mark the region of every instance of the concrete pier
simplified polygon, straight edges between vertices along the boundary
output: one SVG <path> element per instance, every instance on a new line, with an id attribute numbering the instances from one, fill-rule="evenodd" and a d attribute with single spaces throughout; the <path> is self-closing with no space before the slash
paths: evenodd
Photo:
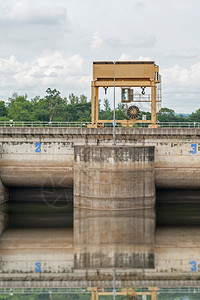
<path id="1" fill-rule="evenodd" d="M 154 269 L 154 257 L 155 213 L 154 208 L 150 209 L 123 211 L 99 211 L 74 208 L 74 269 L 113 269 L 113 268 L 129 270 L 131 268 L 147 268 Z"/>
<path id="2" fill-rule="evenodd" d="M 74 146 L 74 206 L 79 207 L 93 209 L 109 209 L 117 210 L 141 208 L 153 207 L 155 203 L 155 190 L 154 167 L 154 147 L 112 146 Z"/>

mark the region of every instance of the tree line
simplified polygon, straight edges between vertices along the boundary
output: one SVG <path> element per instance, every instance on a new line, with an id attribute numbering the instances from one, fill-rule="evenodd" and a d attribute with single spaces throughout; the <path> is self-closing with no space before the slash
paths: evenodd
<path id="1" fill-rule="evenodd" d="M 0 121 L 32 121 L 55 122 L 91 122 L 91 101 L 84 95 L 77 96 L 72 93 L 67 97 L 62 98 L 59 91 L 55 89 L 48 88 L 44 97 L 37 96 L 29 100 L 27 94 L 23 95 L 19 95 L 15 92 L 8 100 L 8 104 L 4 101 L 0 101 Z M 190 114 L 176 114 L 174 110 L 169 108 L 162 108 L 157 114 L 157 120 L 161 122 L 200 122 L 200 109 Z M 113 120 L 113 111 L 107 98 L 102 101 L 99 99 L 99 120 Z M 119 103 L 116 109 L 116 119 L 120 120 L 127 119 L 126 110 L 127 112 L 127 104 Z M 147 120 L 151 118 L 150 112 L 145 112 L 141 111 L 140 116 L 136 119 L 142 119 L 142 115 L 146 115 Z"/>

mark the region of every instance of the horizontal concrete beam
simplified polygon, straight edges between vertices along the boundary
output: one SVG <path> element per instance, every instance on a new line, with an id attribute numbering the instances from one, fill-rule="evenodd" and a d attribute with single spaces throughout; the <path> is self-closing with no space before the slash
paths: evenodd
<path id="1" fill-rule="evenodd" d="M 113 288 L 113 281 L 97 280 L 92 281 L 88 280 L 81 280 L 77 281 L 14 281 L 0 281 L 0 288 L 79 288 L 96 287 Z M 163 288 L 168 288 L 170 287 L 175 288 L 180 287 L 178 288 L 189 287 L 199 287 L 200 285 L 199 280 L 131 280 L 127 281 L 116 281 L 116 288 L 120 288 L 133 287 L 137 288 L 148 287 L 154 287 L 152 286 Z"/>
<path id="2" fill-rule="evenodd" d="M 109 127 L 105 128 L 92 128 L 62 127 L 7 127 L 0 127 L 0 135 L 24 135 L 22 134 L 29 135 L 79 135 L 77 136 L 86 135 L 108 135 L 112 136 L 113 132 L 113 128 Z M 200 128 L 120 128 L 116 127 L 116 135 L 137 135 L 164 136 L 162 135 L 179 136 L 189 135 L 196 136 L 200 136 Z"/>

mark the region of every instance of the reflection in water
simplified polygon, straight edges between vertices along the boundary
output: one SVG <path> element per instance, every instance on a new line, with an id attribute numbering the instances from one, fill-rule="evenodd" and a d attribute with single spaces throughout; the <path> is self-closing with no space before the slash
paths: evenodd
<path id="1" fill-rule="evenodd" d="M 14 228 L 55 228 L 64 227 L 73 228 L 73 209 L 72 205 L 61 207 L 60 208 L 51 206 L 43 202 L 15 202 L 9 204 L 8 212 L 9 216 L 9 227 Z"/>
<path id="2" fill-rule="evenodd" d="M 74 264 L 76 269 L 99 268 L 154 268 L 154 243 L 155 221 L 155 216 L 154 209 L 123 211 L 99 211 L 79 209 L 78 208 L 74 210 Z"/>
<path id="3" fill-rule="evenodd" d="M 1 261 L 0 268 L 0 272 L 10 274 L 17 273 L 25 276 L 26 273 L 62 273 L 71 271 L 73 266 L 73 233 L 71 229 L 57 229 L 8 229 L 4 231 L 1 237 L 0 248 Z M 37 268 L 41 270 L 37 272 Z"/>
<path id="4" fill-rule="evenodd" d="M 12 276 L 15 278 L 14 274 L 18 274 L 18 278 L 26 278 L 27 274 L 32 274 L 37 276 L 43 273 L 47 273 L 54 276 L 65 273 L 71 272 L 73 265 L 73 228 L 68 228 L 73 216 L 69 215 L 71 220 L 67 223 L 64 219 L 64 215 L 66 219 L 69 214 L 63 212 L 63 216 L 59 214 L 55 217 L 51 210 L 45 217 L 43 206 L 34 205 L 32 204 L 27 210 L 27 205 L 21 203 L 18 205 L 9 205 L 10 207 L 5 210 L 12 213 L 10 215 L 0 211 L 0 230 L 1 234 L 0 241 L 0 274 L 4 273 L 4 278 Z M 60 216 L 62 217 L 61 219 L 55 228 L 51 228 L 54 223 L 56 224 Z M 40 208 L 42 213 L 37 216 L 36 212 Z M 10 225 L 6 228 L 6 223 Z M 31 228 L 31 224 L 35 225 Z M 15 211 L 16 217 L 14 214 Z"/>
<path id="5" fill-rule="evenodd" d="M 8 214 L 6 212 L 6 206 L 4 205 L 0 205 L 1 210 L 0 211 L 0 238 L 1 236 L 1 235 L 5 229 L 9 226 L 9 221 Z"/>
<path id="6" fill-rule="evenodd" d="M 64 211 L 50 208 L 38 203 L 35 204 L 31 203 L 11 203 L 7 210 L 9 221 L 9 227 L 3 232 L 0 242 L 0 253 L 4 262 L 1 266 L 1 271 L 10 273 L 15 272 L 20 273 L 34 272 L 36 262 L 40 262 L 42 266 L 42 272 L 56 273 L 65 272 L 69 272 L 73 267 L 76 269 L 123 268 L 127 269 L 140 268 L 154 268 L 154 243 L 155 221 L 155 214 L 154 209 L 126 211 L 99 211 L 74 209 L 74 228 L 70 227 L 72 216 L 72 212 L 69 208 Z M 1 216 L 2 217 L 6 213 L 2 213 Z"/>
<path id="7" fill-rule="evenodd" d="M 178 278 L 184 279 L 186 274 L 192 278 L 199 275 L 200 269 L 193 272 L 191 262 L 199 266 L 199 251 L 200 247 L 199 228 L 191 225 L 200 225 L 200 205 L 193 200 L 193 204 L 169 204 L 166 195 L 162 198 L 159 193 L 157 208 L 157 229 L 155 234 L 155 213 L 154 209 L 123 211 L 101 211 L 78 209 L 73 210 L 72 206 L 56 207 L 37 201 L 33 202 L 29 201 L 23 202 L 12 201 L 6 206 L 1 206 L 0 219 L 0 276 L 6 280 L 11 279 L 46 280 L 82 280 L 89 278 L 94 281 L 94 270 L 97 273 L 110 274 L 114 268 L 118 273 L 123 272 L 128 277 L 136 280 L 145 279 L 153 279 Z"/>
<path id="8" fill-rule="evenodd" d="M 157 194 L 156 217 L 156 227 L 163 226 L 200 226 L 200 190 L 157 190 Z"/>

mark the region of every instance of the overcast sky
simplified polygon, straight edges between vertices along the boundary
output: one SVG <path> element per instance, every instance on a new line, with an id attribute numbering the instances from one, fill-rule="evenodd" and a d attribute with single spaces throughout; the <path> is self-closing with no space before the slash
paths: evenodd
<path id="1" fill-rule="evenodd" d="M 200 107 L 200 0 L 192 0 L 87 0 L 0 0 L 0 99 L 7 100 L 14 91 L 20 94 L 27 93 L 29 98 L 39 95 L 44 97 L 47 87 L 58 89 L 63 97 L 73 93 L 77 95 L 84 94 L 90 97 L 90 84 L 92 76 L 92 62 L 96 60 L 154 60 L 160 67 L 162 78 L 163 101 L 162 106 L 172 108 L 178 112 L 192 112 Z"/>

